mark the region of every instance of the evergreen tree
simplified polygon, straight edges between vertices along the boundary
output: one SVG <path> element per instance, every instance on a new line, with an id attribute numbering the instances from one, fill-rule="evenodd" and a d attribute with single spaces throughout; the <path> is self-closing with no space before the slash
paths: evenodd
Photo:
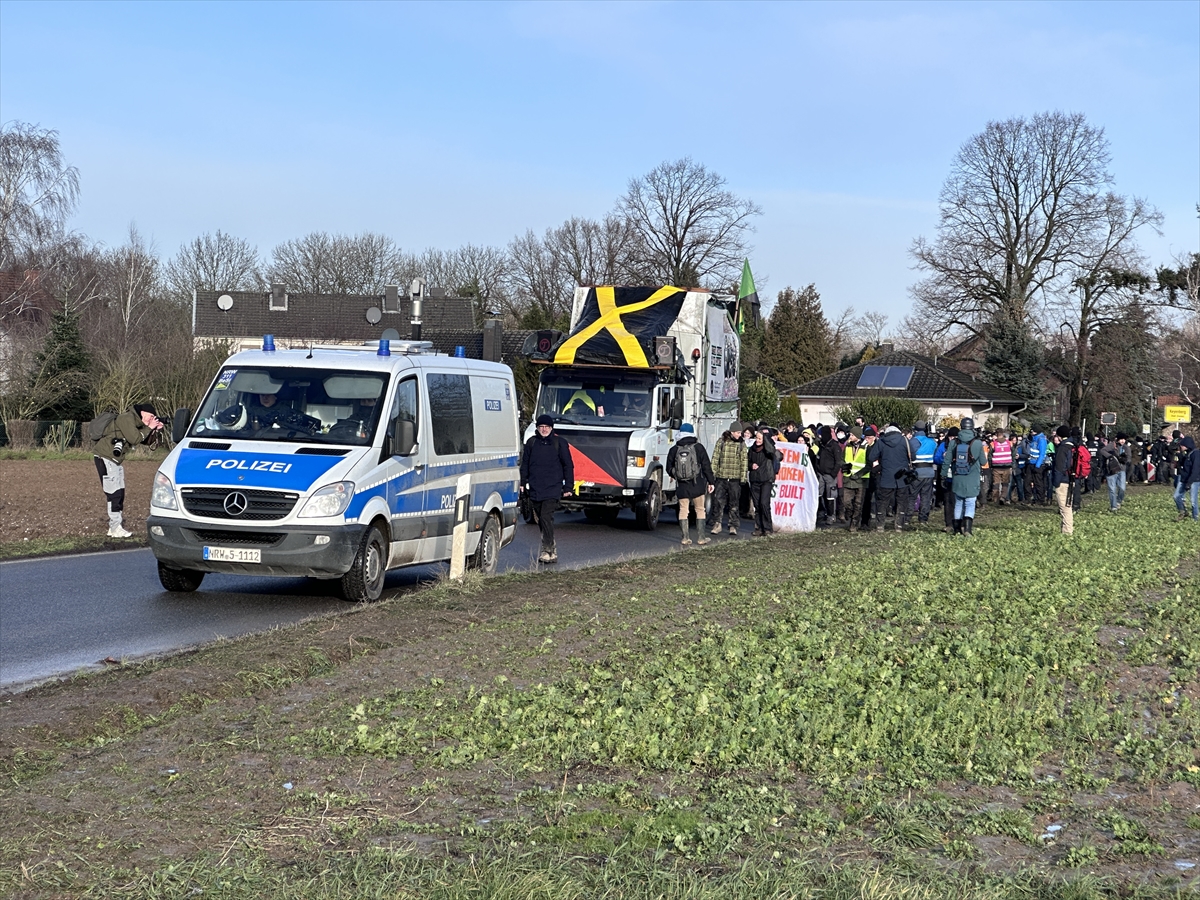
<path id="1" fill-rule="evenodd" d="M 1040 373 L 1044 364 L 1044 348 L 1033 336 L 1028 325 L 1002 315 L 995 318 L 988 327 L 980 374 L 983 380 L 1013 393 L 1025 400 L 1031 412 L 1040 410 L 1047 401 Z"/>
<path id="2" fill-rule="evenodd" d="M 1155 350 L 1156 343 L 1148 316 L 1140 304 L 1129 304 L 1118 320 L 1098 329 L 1091 342 L 1091 354 L 1093 366 L 1093 395 L 1103 411 L 1117 412 L 1120 429 L 1140 433 L 1140 426 L 1151 421 L 1154 412 L 1150 409 L 1152 388 L 1156 379 Z"/>
<path id="3" fill-rule="evenodd" d="M 759 377 L 749 383 L 741 396 L 741 418 L 750 423 L 765 421 L 770 424 L 778 424 L 779 396 L 774 385 L 769 378 Z"/>
<path id="4" fill-rule="evenodd" d="M 35 366 L 30 379 L 30 390 L 46 393 L 48 401 L 39 414 L 42 419 L 87 420 L 92 417 L 92 408 L 88 397 L 87 376 L 91 366 L 91 360 L 82 339 L 78 317 L 65 308 L 55 313 L 42 349 L 35 358 Z"/>
<path id="5" fill-rule="evenodd" d="M 837 363 L 831 330 L 820 303 L 820 295 L 811 284 L 799 291 L 788 288 L 778 294 L 776 305 L 768 320 L 764 334 L 760 370 L 780 383 L 789 387 L 802 384 L 836 370 Z"/>

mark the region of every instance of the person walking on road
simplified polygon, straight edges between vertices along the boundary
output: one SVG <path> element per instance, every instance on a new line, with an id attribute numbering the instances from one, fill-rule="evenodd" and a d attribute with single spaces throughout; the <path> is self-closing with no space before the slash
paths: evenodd
<path id="1" fill-rule="evenodd" d="M 573 495 L 574 479 L 573 463 L 568 442 L 553 432 L 554 420 L 552 416 L 543 414 L 536 421 L 536 432 L 525 444 L 521 462 L 519 490 L 532 501 L 541 531 L 541 546 L 538 561 L 544 563 L 557 563 L 553 516 L 561 499 Z"/>
<path id="2" fill-rule="evenodd" d="M 728 531 L 730 535 L 737 535 L 740 516 L 740 505 L 741 485 L 748 469 L 747 458 L 747 447 L 743 439 L 744 424 L 736 420 L 718 440 L 711 459 L 715 483 L 711 517 L 715 522 L 710 533 L 714 535 L 721 534 L 724 512 L 728 508 Z"/>
<path id="3" fill-rule="evenodd" d="M 681 545 L 691 545 L 689 526 L 689 509 L 695 508 L 697 523 L 697 543 L 703 545 L 711 542 L 706 530 L 705 497 L 714 490 L 715 479 L 707 451 L 696 439 L 693 426 L 685 422 L 679 429 L 680 438 L 669 450 L 666 462 L 666 472 L 676 480 L 676 495 L 678 502 L 678 518 L 682 534 Z"/>

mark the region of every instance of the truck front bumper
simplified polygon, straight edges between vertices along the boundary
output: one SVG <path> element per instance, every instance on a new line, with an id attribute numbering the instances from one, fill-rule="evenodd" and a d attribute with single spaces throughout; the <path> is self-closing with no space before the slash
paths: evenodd
<path id="1" fill-rule="evenodd" d="M 328 527 L 290 526 L 272 529 L 234 528 L 223 525 L 209 525 L 173 518 L 150 516 L 147 522 L 149 544 L 158 561 L 171 568 L 235 574 L 337 578 L 349 571 L 357 553 L 366 525 L 362 524 Z M 206 546 L 260 549 L 261 563 L 238 563 L 206 560 L 203 553 Z M 318 544 L 318 537 L 329 539 Z"/>

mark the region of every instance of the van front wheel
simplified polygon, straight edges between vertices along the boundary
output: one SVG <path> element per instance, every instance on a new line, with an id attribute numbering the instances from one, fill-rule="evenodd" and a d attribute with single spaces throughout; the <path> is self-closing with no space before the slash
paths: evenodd
<path id="1" fill-rule="evenodd" d="M 188 593 L 196 591 L 199 587 L 204 577 L 204 572 L 186 569 L 173 569 L 159 562 L 158 571 L 160 582 L 167 591 L 174 593 Z"/>
<path id="2" fill-rule="evenodd" d="M 502 536 L 499 521 L 495 515 L 488 515 L 480 535 L 478 547 L 469 562 L 471 568 L 480 572 L 485 575 L 494 575 L 498 567 L 498 558 Z"/>
<path id="3" fill-rule="evenodd" d="M 386 572 L 387 546 L 382 535 L 377 527 L 371 525 L 365 533 L 351 568 L 341 579 L 341 593 L 343 598 L 350 602 L 368 602 L 378 600 L 382 593 Z"/>

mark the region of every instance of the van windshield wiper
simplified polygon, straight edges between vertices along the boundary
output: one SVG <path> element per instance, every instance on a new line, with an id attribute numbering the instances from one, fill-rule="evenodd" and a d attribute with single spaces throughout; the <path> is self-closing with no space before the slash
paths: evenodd
<path id="1" fill-rule="evenodd" d="M 556 424 L 561 423 L 575 425 L 579 425 L 580 423 L 576 421 L 566 417 L 562 416 L 556 416 L 555 419 Z"/>

